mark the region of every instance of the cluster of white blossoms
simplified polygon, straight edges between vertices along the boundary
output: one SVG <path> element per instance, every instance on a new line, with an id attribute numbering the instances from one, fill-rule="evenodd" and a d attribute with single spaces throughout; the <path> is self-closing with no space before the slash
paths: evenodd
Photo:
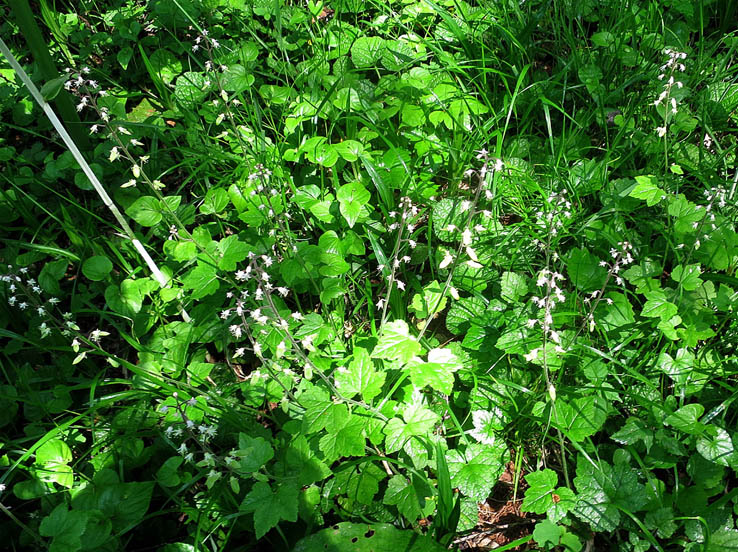
<path id="1" fill-rule="evenodd" d="M 563 189 L 559 192 L 552 192 L 548 197 L 546 201 L 548 208 L 546 211 L 540 210 L 535 213 L 538 220 L 538 224 L 549 232 L 551 236 L 557 235 L 559 230 L 564 226 L 564 221 L 572 216 L 572 202 L 567 198 L 567 189 Z M 536 243 L 540 245 L 540 241 L 536 240 Z"/>
<path id="2" fill-rule="evenodd" d="M 53 297 L 45 298 L 43 290 L 36 280 L 29 275 L 29 270 L 26 266 L 16 269 L 11 265 L 7 265 L 8 274 L 0 274 L 0 281 L 6 285 L 7 304 L 24 312 L 42 317 L 42 322 L 37 326 L 42 339 L 51 335 L 53 327 L 58 327 L 63 337 L 72 337 L 74 331 L 79 331 L 79 327 L 72 319 L 72 313 L 63 313 L 61 322 L 54 320 L 54 311 L 60 302 L 59 298 Z"/>
<path id="3" fill-rule="evenodd" d="M 678 102 L 673 92 L 674 89 L 681 89 L 684 85 L 680 79 L 680 74 L 687 70 L 684 61 L 688 55 L 686 53 L 677 51 L 672 49 L 666 49 L 664 52 L 667 57 L 666 63 L 660 67 L 660 72 L 658 79 L 664 82 L 663 89 L 653 103 L 657 107 L 665 105 L 664 118 L 664 125 L 656 128 L 657 136 L 662 137 L 666 135 L 668 122 L 671 116 L 676 115 L 678 111 Z"/>
<path id="4" fill-rule="evenodd" d="M 64 85 L 66 89 L 78 97 L 77 112 L 90 108 L 97 113 L 101 121 L 90 126 L 90 134 L 104 133 L 108 139 L 112 140 L 116 145 L 112 146 L 109 152 L 108 160 L 113 163 L 121 159 L 127 160 L 130 164 L 132 177 L 121 185 L 121 188 L 133 187 L 137 185 L 138 179 L 142 177 L 148 185 L 157 190 L 162 190 L 164 186 L 161 181 L 148 179 L 142 172 L 142 167 L 149 161 L 149 155 L 144 155 L 135 148 L 143 148 L 144 143 L 134 136 L 124 123 L 116 123 L 108 107 L 100 104 L 101 99 L 109 95 L 107 91 L 101 88 L 95 80 L 87 78 L 91 70 L 84 66 L 80 72 L 76 72 L 69 68 L 65 69 L 69 78 Z"/>
<path id="5" fill-rule="evenodd" d="M 535 296 L 531 298 L 532 303 L 538 308 L 543 310 L 543 315 L 542 320 L 532 318 L 528 320 L 526 324 L 528 328 L 533 328 L 539 323 L 543 329 L 544 339 L 553 343 L 555 352 L 562 354 L 565 353 L 559 332 L 554 329 L 552 312 L 556 305 L 566 301 L 566 295 L 558 284 L 566 278 L 561 274 L 548 269 L 544 269 L 539 272 L 536 285 L 545 289 L 545 294 L 541 297 Z M 529 362 L 537 359 L 540 352 L 545 349 L 538 346 L 525 355 L 525 359 Z"/>
<path id="6" fill-rule="evenodd" d="M 170 440 L 182 439 L 179 445 L 171 443 L 186 462 L 194 462 L 197 453 L 203 453 L 203 459 L 210 465 L 214 465 L 214 457 L 208 448 L 208 444 L 217 434 L 217 425 L 194 421 L 186 412 L 186 407 L 196 407 L 199 401 L 194 397 L 184 400 L 180 399 L 177 391 L 171 395 L 175 400 L 174 406 L 163 405 L 158 409 L 162 415 L 169 416 L 174 415 L 178 421 L 168 424 L 164 431 L 165 436 Z M 193 444 L 195 450 L 189 450 Z M 170 413 L 171 409 L 175 412 Z"/>
<path id="7" fill-rule="evenodd" d="M 492 218 L 492 212 L 487 209 L 478 209 L 477 206 L 483 191 L 485 200 L 494 200 L 494 194 L 486 185 L 488 174 L 504 171 L 504 162 L 500 159 L 491 159 L 486 149 L 482 149 L 477 152 L 476 159 L 484 161 L 479 169 L 469 168 L 464 174 L 465 178 L 477 177 L 477 192 L 473 198 L 462 200 L 457 207 L 459 214 L 467 216 L 467 222 L 462 229 L 453 224 L 448 224 L 444 229 L 445 231 L 459 234 L 462 249 L 468 258 L 465 262 L 470 268 L 483 268 L 476 251 L 472 246 L 479 234 L 487 231 L 486 227 L 479 223 L 474 224 L 474 219 L 480 215 L 486 219 Z M 445 269 L 452 265 L 456 259 L 454 252 L 447 248 L 439 265 L 439 269 Z M 468 186 L 460 185 L 460 188 L 468 189 Z"/>
<path id="8" fill-rule="evenodd" d="M 397 231 L 397 237 L 392 257 L 388 260 L 389 266 L 380 263 L 377 268 L 378 272 L 386 277 L 389 295 L 394 285 L 403 292 L 406 288 L 406 283 L 396 277 L 397 270 L 404 264 L 408 264 L 411 260 L 410 252 L 417 246 L 417 241 L 413 238 L 413 234 L 416 230 L 421 214 L 420 209 L 409 197 L 405 196 L 400 199 L 397 211 L 390 211 L 387 218 L 391 221 L 387 226 L 388 231 Z M 380 298 L 377 302 L 377 309 L 383 309 L 386 304 L 386 298 Z M 384 270 L 389 267 L 389 271 Z"/>

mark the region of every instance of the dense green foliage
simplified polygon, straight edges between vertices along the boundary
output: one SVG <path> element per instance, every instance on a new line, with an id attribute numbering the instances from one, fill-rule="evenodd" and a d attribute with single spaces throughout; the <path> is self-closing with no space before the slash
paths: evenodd
<path id="1" fill-rule="evenodd" d="M 501 484 L 526 517 L 517 543 L 543 550 L 738 551 L 738 407 L 737 149 L 738 89 L 734 1 L 630 0 L 494 1 L 435 0 L 300 2 L 284 0 L 106 0 L 39 2 L 29 23 L 7 6 L 0 35 L 53 108 L 73 101 L 82 123 L 64 115 L 76 135 L 84 128 L 83 155 L 153 260 L 149 262 L 105 204 L 51 123 L 5 58 L 0 61 L 0 262 L 0 535 L 14 550 L 89 551 L 146 550 L 442 550 L 477 526 L 477 507 Z M 49 52 L 62 77 L 49 79 L 32 52 Z M 28 38 L 38 24 L 44 45 Z"/>

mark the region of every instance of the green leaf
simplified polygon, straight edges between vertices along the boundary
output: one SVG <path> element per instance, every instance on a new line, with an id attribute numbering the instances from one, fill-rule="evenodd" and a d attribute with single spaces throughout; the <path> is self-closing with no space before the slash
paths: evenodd
<path id="1" fill-rule="evenodd" d="M 506 301 L 511 302 L 516 302 L 528 293 L 528 289 L 525 277 L 519 274 L 512 272 L 504 272 L 501 277 L 501 298 Z"/>
<path id="2" fill-rule="evenodd" d="M 385 448 L 387 453 L 391 453 L 396 452 L 406 446 L 413 437 L 427 437 L 439 420 L 439 416 L 433 412 L 417 404 L 410 404 L 406 408 L 403 414 L 403 420 L 396 418 L 391 418 L 383 430 L 386 437 L 385 442 Z"/>
<path id="3" fill-rule="evenodd" d="M 642 441 L 645 445 L 648 452 L 654 441 L 654 433 L 652 429 L 648 428 L 643 420 L 635 417 L 630 417 L 626 422 L 624 426 L 610 437 L 618 443 L 629 445 Z"/>
<path id="4" fill-rule="evenodd" d="M 363 432 L 364 423 L 360 417 L 350 414 L 345 404 L 338 404 L 330 407 L 327 412 L 325 424 L 326 434 L 322 436 L 319 442 L 319 447 L 328 462 L 332 462 L 343 456 L 360 456 L 364 454 L 366 442 Z"/>
<path id="5" fill-rule="evenodd" d="M 369 402 L 380 393 L 385 380 L 385 372 L 376 370 L 373 364 L 371 357 L 366 349 L 356 347 L 353 352 L 353 360 L 349 363 L 348 368 L 338 368 L 335 374 L 335 384 L 343 397 L 351 398 L 357 394 L 361 394 L 364 401 Z"/>
<path id="6" fill-rule="evenodd" d="M 161 209 L 159 201 L 155 197 L 149 196 L 143 196 L 138 199 L 126 209 L 125 213 L 141 225 L 149 227 L 154 226 L 159 223 L 162 219 Z"/>
<path id="7" fill-rule="evenodd" d="M 405 552 L 445 552 L 447 548 L 433 540 L 431 536 L 419 534 L 411 529 L 401 530 L 389 524 L 376 524 L 341 522 L 298 541 L 292 552 L 382 552 L 395 550 Z"/>
<path id="8" fill-rule="evenodd" d="M 448 465 L 452 478 L 452 485 L 459 488 L 464 494 L 478 501 L 485 501 L 502 473 L 507 455 L 507 451 L 505 443 L 501 441 L 494 445 L 470 444 L 463 453 L 458 449 L 450 450 L 447 456 Z"/>
<path id="9" fill-rule="evenodd" d="M 563 431 L 572 441 L 579 442 L 599 431 L 607 418 L 607 408 L 604 399 L 596 396 L 589 396 L 576 399 L 569 403 L 562 400 L 556 400 L 556 415 L 552 417 L 552 423 Z"/>
<path id="10" fill-rule="evenodd" d="M 566 259 L 566 265 L 570 280 L 576 286 L 582 291 L 588 291 L 599 290 L 605 282 L 607 275 L 607 270 L 603 267 L 599 265 L 600 260 L 589 252 L 586 248 L 576 248 L 571 250 Z"/>
<path id="11" fill-rule="evenodd" d="M 303 426 L 302 431 L 307 434 L 318 432 L 325 427 L 326 421 L 326 413 L 333 403 L 327 390 L 317 386 L 311 386 L 299 396 L 300 403 L 306 409 L 303 418 Z"/>
<path id="12" fill-rule="evenodd" d="M 100 281 L 105 279 L 112 270 L 113 266 L 111 261 L 106 256 L 94 256 L 85 260 L 82 266 L 82 272 L 87 278 L 93 281 Z"/>
<path id="13" fill-rule="evenodd" d="M 48 548 L 49 552 L 75 552 L 81 549 L 82 546 L 81 537 L 84 532 L 88 519 L 87 513 L 73 510 L 69 511 L 65 503 L 61 503 L 46 517 L 42 520 L 39 529 L 39 533 L 43 536 L 52 538 L 51 544 Z"/>
<path id="14" fill-rule="evenodd" d="M 642 316 L 654 318 L 659 318 L 663 321 L 667 321 L 677 314 L 678 310 L 677 306 L 667 300 L 664 291 L 658 289 L 656 290 L 648 291 L 644 294 L 647 300 L 641 311 Z"/>
<path id="15" fill-rule="evenodd" d="M 341 186 L 337 191 L 336 196 L 339 202 L 339 209 L 342 215 L 347 222 L 352 229 L 360 216 L 363 207 L 369 202 L 371 195 L 361 183 L 356 181 Z"/>
<path id="16" fill-rule="evenodd" d="M 433 389 L 448 395 L 452 394 L 453 386 L 453 372 L 457 371 L 463 367 L 461 363 L 454 353 L 448 349 L 435 348 L 428 352 L 428 359 L 427 363 L 416 357 L 410 360 L 408 364 L 411 380 L 416 387 L 421 389 L 428 385 Z"/>
<path id="17" fill-rule="evenodd" d="M 255 81 L 255 77 L 250 70 L 239 64 L 233 64 L 228 67 L 222 78 L 223 80 L 223 89 L 236 95 L 241 93 L 250 88 Z"/>
<path id="18" fill-rule="evenodd" d="M 67 75 L 61 76 L 46 82 L 42 87 L 40 91 L 43 98 L 46 102 L 52 101 L 59 93 L 62 89 L 65 83 L 68 79 Z"/>
<path id="19" fill-rule="evenodd" d="M 184 461 L 183 457 L 179 456 L 175 456 L 166 460 L 156 472 L 156 479 L 159 484 L 165 487 L 173 487 L 179 485 L 181 481 L 178 473 L 178 469 Z"/>
<path id="20" fill-rule="evenodd" d="M 40 480 L 46 482 L 54 482 L 68 488 L 73 487 L 73 469 L 68 465 L 72 460 L 72 455 L 71 450 L 65 442 L 59 439 L 52 439 L 47 441 L 36 450 L 36 459 L 35 464 L 38 468 L 37 473 Z"/>
<path id="21" fill-rule="evenodd" d="M 401 475 L 395 475 L 389 480 L 387 489 L 384 496 L 383 503 L 391 505 L 396 505 L 400 513 L 411 522 L 415 522 L 421 515 L 422 511 L 417 492 L 411 482 Z"/>
<path id="22" fill-rule="evenodd" d="M 561 535 L 564 529 L 551 520 L 546 519 L 541 521 L 536 524 L 533 533 L 534 540 L 544 549 L 552 548 L 558 545 L 560 541 Z"/>
<path id="23" fill-rule="evenodd" d="M 235 469 L 240 474 L 247 475 L 257 471 L 273 458 L 274 451 L 271 445 L 262 437 L 252 437 L 244 433 L 239 433 L 239 444 L 236 456 L 238 460 L 238 465 Z"/>
<path id="24" fill-rule="evenodd" d="M 521 509 L 525 511 L 540 514 L 546 513 L 550 521 L 557 522 L 564 518 L 568 512 L 576 506 L 575 495 L 571 490 L 565 487 L 556 488 L 558 477 L 555 472 L 549 469 L 528 474 L 525 478 L 529 485 Z"/>
<path id="25" fill-rule="evenodd" d="M 687 404 L 665 418 L 664 423 L 687 434 L 699 434 L 703 432 L 706 426 L 698 421 L 704 412 L 704 407 L 700 404 L 694 403 L 692 404 Z"/>
<path id="26" fill-rule="evenodd" d="M 435 235 L 441 240 L 447 242 L 453 241 L 461 236 L 465 223 L 465 215 L 469 215 L 463 209 L 461 203 L 448 198 L 445 198 L 433 204 L 431 218 Z"/>
<path id="27" fill-rule="evenodd" d="M 409 309 L 415 312 L 418 319 L 424 319 L 430 316 L 434 316 L 438 313 L 444 310 L 448 299 L 442 293 L 442 286 L 435 280 L 424 286 L 422 294 L 415 294 Z"/>
<path id="28" fill-rule="evenodd" d="M 421 347 L 414 336 L 410 335 L 408 326 L 406 322 L 402 320 L 395 320 L 384 325 L 379 340 L 372 353 L 373 358 L 392 360 L 398 360 L 406 364 L 413 357 L 420 353 Z"/>
<path id="29" fill-rule="evenodd" d="M 217 276 L 217 272 L 215 267 L 205 264 L 199 264 L 187 273 L 182 280 L 183 286 L 185 290 L 192 290 L 188 297 L 194 300 L 198 300 L 203 298 L 216 292 L 220 285 Z"/>
<path id="30" fill-rule="evenodd" d="M 384 46 L 384 40 L 379 37 L 362 37 L 357 38 L 351 47 L 351 60 L 357 68 L 367 68 L 376 64 L 381 59 Z"/>
<path id="31" fill-rule="evenodd" d="M 487 307 L 485 301 L 480 297 L 467 297 L 453 303 L 446 316 L 446 325 L 448 330 L 455 334 L 461 334 L 466 332 L 473 323 L 481 326 L 486 324 L 487 320 L 484 315 Z"/>
<path id="32" fill-rule="evenodd" d="M 680 284 L 683 289 L 689 291 L 693 291 L 704 282 L 700 279 L 701 269 L 699 264 L 693 264 L 685 266 L 680 264 L 673 269 L 671 275 L 672 280 Z"/>
<path id="33" fill-rule="evenodd" d="M 630 191 L 629 196 L 646 201 L 649 207 L 659 203 L 661 200 L 666 198 L 665 192 L 657 186 L 657 181 L 656 177 L 650 175 L 648 176 L 636 176 L 635 179 L 637 183 L 635 187 Z"/>
<path id="34" fill-rule="evenodd" d="M 230 271 L 236 270 L 238 264 L 246 259 L 251 249 L 247 244 L 239 240 L 238 236 L 232 235 L 221 240 L 218 244 L 218 250 L 222 256 L 218 262 L 218 266 L 221 270 Z"/>
<path id="35" fill-rule="evenodd" d="M 205 196 L 201 205 L 200 206 L 200 212 L 203 214 L 217 214 L 224 210 L 228 205 L 230 201 L 228 193 L 225 189 L 219 187 L 209 189 Z"/>
<path id="36" fill-rule="evenodd" d="M 297 520 L 298 502 L 298 489 L 289 485 L 280 485 L 275 493 L 267 482 L 257 482 L 243 500 L 240 506 L 240 510 L 249 513 L 254 512 L 254 525 L 257 539 L 261 539 L 268 531 L 275 527 L 282 520 L 294 522 Z"/>
<path id="37" fill-rule="evenodd" d="M 697 451 L 706 459 L 720 465 L 734 467 L 738 466 L 738 462 L 731 437 L 726 430 L 710 424 L 707 431 L 702 434 L 698 439 L 696 445 Z"/>
<path id="38" fill-rule="evenodd" d="M 671 199 L 668 208 L 668 214 L 675 218 L 674 224 L 674 228 L 677 233 L 684 234 L 691 234 L 696 233 L 697 229 L 694 225 L 698 225 L 705 218 L 705 211 L 686 199 L 684 195 L 680 195 L 676 198 Z"/>

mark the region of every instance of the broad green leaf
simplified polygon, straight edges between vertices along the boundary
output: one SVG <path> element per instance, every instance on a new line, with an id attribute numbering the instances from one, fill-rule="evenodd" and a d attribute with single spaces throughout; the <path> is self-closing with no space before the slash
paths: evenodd
<path id="1" fill-rule="evenodd" d="M 48 548 L 49 552 L 75 552 L 82 547 L 81 537 L 84 532 L 88 519 L 87 513 L 68 509 L 65 503 L 61 503 L 46 517 L 42 520 L 39 529 L 39 533 L 43 536 L 52 538 L 51 544 Z"/>
<path id="2" fill-rule="evenodd" d="M 445 552 L 447 548 L 434 541 L 430 535 L 421 535 L 411 529 L 401 530 L 390 524 L 375 524 L 343 522 L 331 526 L 299 541 L 295 546 L 292 552 L 379 552 L 391 551 L 414 552 Z"/>
<path id="3" fill-rule="evenodd" d="M 298 502 L 298 489 L 288 484 L 278 486 L 275 493 L 267 482 L 258 481 L 243 500 L 240 506 L 240 510 L 247 513 L 254 513 L 254 525 L 257 539 L 261 539 L 268 531 L 275 527 L 282 520 L 293 522 L 297 520 Z"/>
<path id="4" fill-rule="evenodd" d="M 203 214 L 216 214 L 221 212 L 228 206 L 230 199 L 227 191 L 223 188 L 218 187 L 209 189 L 205 196 L 201 205 L 200 206 L 200 212 Z"/>
<path id="5" fill-rule="evenodd" d="M 533 533 L 533 537 L 537 544 L 544 549 L 549 549 L 558 545 L 560 541 L 561 535 L 564 529 L 551 520 L 546 519 L 536 523 Z"/>
<path id="6" fill-rule="evenodd" d="M 357 68 L 367 68 L 376 64 L 382 56 L 385 40 L 379 37 L 369 37 L 363 36 L 356 39 L 351 48 L 351 60 Z"/>
<path id="7" fill-rule="evenodd" d="M 100 281 L 105 279 L 112 270 L 113 266 L 112 262 L 106 256 L 94 256 L 85 260 L 82 266 L 82 272 L 87 278 L 93 281 Z"/>
<path id="8" fill-rule="evenodd" d="M 528 474 L 525 478 L 529 486 L 525 493 L 525 497 L 520 509 L 539 514 L 547 514 L 550 521 L 557 522 L 565 517 L 568 511 L 574 508 L 576 504 L 574 492 L 565 487 L 557 488 L 558 480 L 556 473 L 549 469 Z"/>
<path id="9" fill-rule="evenodd" d="M 369 202 L 371 195 L 360 182 L 356 181 L 341 186 L 337 191 L 336 196 L 339 202 L 339 210 L 351 229 L 360 217 L 363 206 Z"/>
<path id="10" fill-rule="evenodd" d="M 494 445 L 470 444 L 463 453 L 458 449 L 450 450 L 447 456 L 448 465 L 452 478 L 452 485 L 459 488 L 464 494 L 478 501 L 485 501 L 502 473 L 507 455 L 507 449 L 505 443 L 501 441 Z"/>
<path id="11" fill-rule="evenodd" d="M 126 209 L 126 214 L 132 218 L 141 225 L 149 227 L 154 226 L 162 220 L 161 207 L 159 201 L 155 197 L 149 196 L 142 196 Z"/>
<path id="12" fill-rule="evenodd" d="M 344 495 L 351 499 L 367 505 L 375 503 L 375 497 L 379 490 L 379 483 L 387 477 L 387 473 L 372 462 L 345 469 L 342 469 L 335 474 L 334 485 L 331 492 L 335 495 Z"/>
<path id="13" fill-rule="evenodd" d="M 447 297 L 442 294 L 442 286 L 435 280 L 424 286 L 422 294 L 415 294 L 409 309 L 415 312 L 418 319 L 424 319 L 443 311 L 447 302 Z"/>
<path id="14" fill-rule="evenodd" d="M 251 249 L 247 244 L 239 240 L 238 236 L 233 235 L 223 238 L 218 244 L 218 250 L 221 256 L 217 267 L 228 272 L 236 270 L 238 264 L 246 259 Z"/>
<path id="15" fill-rule="evenodd" d="M 668 214 L 675 218 L 674 223 L 674 228 L 677 233 L 684 234 L 691 234 L 696 233 L 698 225 L 705 217 L 705 213 L 704 209 L 687 200 L 681 193 L 677 198 L 672 198 L 669 203 L 668 210 Z"/>
<path id="16" fill-rule="evenodd" d="M 65 442 L 59 439 L 52 439 L 47 441 L 36 450 L 36 457 L 35 464 L 38 468 L 37 473 L 41 480 L 47 482 L 54 482 L 66 487 L 71 488 L 73 484 L 73 473 L 72 468 L 68 465 L 72 460 L 72 455 L 71 450 Z"/>
<path id="17" fill-rule="evenodd" d="M 325 427 L 326 421 L 326 413 L 333 404 L 330 398 L 330 394 L 323 388 L 316 386 L 311 386 L 299 396 L 300 404 L 306 409 L 303 418 L 303 426 L 302 431 L 307 434 L 318 432 Z"/>
<path id="18" fill-rule="evenodd" d="M 242 475 L 250 474 L 259 470 L 274 456 L 274 451 L 271 445 L 262 437 L 252 437 L 244 433 L 239 433 L 239 441 L 238 450 L 236 456 L 238 464 L 235 470 Z"/>
<path id="19" fill-rule="evenodd" d="M 433 204 L 431 218 L 435 235 L 441 240 L 447 242 L 451 242 L 461 237 L 461 234 L 464 228 L 468 212 L 464 209 L 465 203 L 447 198 L 445 198 Z"/>
<path id="20" fill-rule="evenodd" d="M 689 291 L 693 291 L 704 282 L 700 279 L 701 269 L 699 264 L 693 264 L 685 266 L 680 264 L 673 269 L 671 275 L 672 280 L 680 284 L 683 289 Z"/>
<path id="21" fill-rule="evenodd" d="M 386 437 L 385 442 L 385 448 L 387 453 L 391 453 L 396 452 L 406 446 L 410 439 L 414 437 L 426 438 L 433 429 L 439 418 L 437 414 L 419 405 L 412 404 L 407 406 L 403 414 L 403 419 L 395 418 L 390 419 L 383 431 Z"/>
<path id="22" fill-rule="evenodd" d="M 665 192 L 657 186 L 657 181 L 656 177 L 650 175 L 648 176 L 636 176 L 635 179 L 637 184 L 629 194 L 630 197 L 645 200 L 649 207 L 659 203 L 661 200 L 666 198 Z"/>
<path id="23" fill-rule="evenodd" d="M 366 440 L 363 434 L 364 423 L 360 417 L 350 414 L 345 404 L 338 404 L 330 407 L 327 412 L 325 425 L 326 434 L 321 437 L 319 443 L 320 450 L 324 453 L 327 462 L 332 462 L 340 457 L 355 456 L 361 456 L 365 453 Z"/>
<path id="24" fill-rule="evenodd" d="M 433 389 L 448 395 L 453 391 L 453 373 L 463 367 L 461 363 L 454 353 L 448 349 L 435 348 L 428 352 L 428 361 L 426 362 L 416 357 L 410 360 L 408 364 L 411 380 L 416 387 L 421 389 L 428 385 Z"/>
<path id="25" fill-rule="evenodd" d="M 552 415 L 551 420 L 554 425 L 564 431 L 567 437 L 576 442 L 580 442 L 599 431 L 607 418 L 607 407 L 604 399 L 594 396 L 589 396 L 576 399 L 568 403 L 560 399 L 555 403 L 556 413 Z"/>
<path id="26" fill-rule="evenodd" d="M 668 301 L 664 292 L 660 289 L 658 290 L 649 291 L 644 294 L 647 300 L 641 311 L 642 316 L 653 318 L 660 318 L 663 322 L 670 319 L 679 312 L 676 305 Z"/>
<path id="27" fill-rule="evenodd" d="M 588 292 L 600 289 L 605 282 L 607 275 L 607 270 L 603 267 L 599 265 L 600 260 L 589 252 L 586 248 L 576 248 L 571 250 L 566 259 L 566 266 L 569 277 L 573 284 L 578 287 L 581 291 Z"/>
<path id="28" fill-rule="evenodd" d="M 519 274 L 512 272 L 504 272 L 501 277 L 501 298 L 509 302 L 516 302 L 528 293 L 528 289 L 525 277 Z"/>
<path id="29" fill-rule="evenodd" d="M 664 423 L 688 434 L 701 434 L 706 426 L 698 421 L 704 412 L 704 407 L 700 404 L 694 403 L 692 404 L 687 404 L 665 418 Z"/>
<path id="30" fill-rule="evenodd" d="M 631 445 L 641 440 L 649 451 L 654 441 L 654 432 L 651 428 L 647 427 L 645 422 L 641 418 L 631 417 L 626 422 L 624 426 L 618 431 L 612 434 L 611 438 L 617 442 L 622 444 Z"/>
<path id="31" fill-rule="evenodd" d="M 223 89 L 236 95 L 241 93 L 250 88 L 255 81 L 255 77 L 250 70 L 239 64 L 233 64 L 228 67 L 222 78 L 222 83 Z"/>
<path id="32" fill-rule="evenodd" d="M 152 68 L 166 84 L 171 83 L 182 71 L 182 63 L 171 51 L 162 48 L 153 52 L 149 58 L 149 61 Z"/>
<path id="33" fill-rule="evenodd" d="M 191 269 L 182 279 L 183 286 L 185 290 L 192 290 L 188 297 L 193 300 L 201 299 L 216 292 L 220 285 L 217 276 L 216 268 L 206 264 L 198 264 L 195 268 Z"/>
<path id="34" fill-rule="evenodd" d="M 415 522 L 421 515 L 422 510 L 417 492 L 411 482 L 401 475 L 395 475 L 389 480 L 387 489 L 384 496 L 383 503 L 391 505 L 396 505 L 399 511 L 405 518 L 411 522 Z"/>
<path id="35" fill-rule="evenodd" d="M 380 393 L 385 380 L 385 372 L 376 370 L 373 364 L 371 357 L 366 349 L 356 347 L 353 352 L 353 360 L 349 363 L 348 368 L 338 368 L 335 374 L 335 383 L 342 396 L 347 398 L 351 398 L 357 394 L 361 394 L 364 401 L 369 402 Z"/>
<path id="36" fill-rule="evenodd" d="M 712 425 L 697 440 L 696 447 L 697 451 L 706 459 L 710 461 L 723 466 L 738 467 L 738 460 L 731 437 L 725 429 Z"/>
<path id="37" fill-rule="evenodd" d="M 455 334 L 461 334 L 468 330 L 471 324 L 484 325 L 487 321 L 485 318 L 486 302 L 480 297 L 467 297 L 453 303 L 446 316 L 446 325 L 449 331 Z"/>
<path id="38" fill-rule="evenodd" d="M 410 335 L 408 326 L 406 322 L 402 320 L 395 320 L 384 325 L 382 329 L 380 338 L 372 353 L 373 358 L 392 360 L 398 360 L 404 363 L 408 362 L 412 358 L 420 353 L 421 347 L 414 336 Z"/>
<path id="39" fill-rule="evenodd" d="M 159 484 L 165 487 L 173 487 L 179 485 L 181 481 L 178 472 L 178 468 L 182 465 L 184 458 L 180 456 L 175 456 L 166 460 L 156 472 L 156 479 Z"/>

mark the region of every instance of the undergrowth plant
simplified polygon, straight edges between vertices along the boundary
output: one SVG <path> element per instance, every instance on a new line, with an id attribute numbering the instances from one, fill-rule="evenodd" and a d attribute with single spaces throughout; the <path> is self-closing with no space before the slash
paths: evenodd
<path id="1" fill-rule="evenodd" d="M 3 220 L 0 285 L 0 530 L 14 550 L 296 550 L 440 550 L 496 544 L 500 550 L 728 551 L 738 548 L 736 364 L 738 281 L 735 35 L 730 2 L 480 2 L 413 0 L 382 2 L 104 1 L 95 3 L 41 2 L 36 16 L 61 77 L 47 82 L 24 40 L 28 21 L 1 20 L 2 39 L 44 96 L 36 105 L 19 72 L 0 62 L 0 216 Z M 80 151 L 45 115 L 57 94 L 70 95 L 93 145 Z"/>

